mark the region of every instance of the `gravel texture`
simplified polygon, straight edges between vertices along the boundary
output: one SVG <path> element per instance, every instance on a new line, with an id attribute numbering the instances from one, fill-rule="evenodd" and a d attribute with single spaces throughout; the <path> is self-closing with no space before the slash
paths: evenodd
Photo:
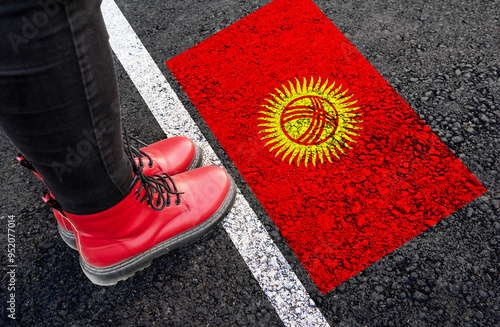
<path id="1" fill-rule="evenodd" d="M 164 62 L 269 2 L 253 0 L 249 1 L 153 0 L 146 2 L 119 0 L 118 4 L 141 40 L 236 180 L 243 193 L 285 255 L 318 307 L 333 326 L 495 326 L 500 324 L 499 252 L 500 232 L 500 188 L 499 184 L 500 116 L 499 7 L 494 1 L 445 1 L 434 3 L 423 1 L 314 1 L 482 183 L 488 192 L 325 295 L 321 295 L 228 159 L 168 70 Z M 36 326 L 281 326 L 281 321 L 222 227 L 194 244 L 155 261 L 152 266 L 132 278 L 113 287 L 103 288 L 90 284 L 79 268 L 77 253 L 67 248 L 57 234 L 55 219 L 39 198 L 44 189 L 38 180 L 15 162 L 16 151 L 2 134 L 0 140 L 0 216 L 15 215 L 18 264 L 16 291 L 17 321 L 7 320 L 5 305 L 0 306 L 0 323 Z M 164 138 L 163 133 L 121 66 L 117 63 L 124 127 L 148 143 Z M 1 262 L 4 268 L 6 260 L 6 218 L 0 221 Z M 7 273 L 1 275 L 2 290 L 8 283 Z M 6 293 L 2 292 L 2 304 L 6 301 Z"/>

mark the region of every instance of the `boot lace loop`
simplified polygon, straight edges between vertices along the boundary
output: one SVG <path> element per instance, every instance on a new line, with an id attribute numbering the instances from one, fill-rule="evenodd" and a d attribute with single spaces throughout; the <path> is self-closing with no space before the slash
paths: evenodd
<path id="1" fill-rule="evenodd" d="M 148 165 L 150 169 L 151 168 L 153 167 L 153 160 L 150 155 L 149 155 L 145 152 L 135 147 L 130 144 L 130 139 L 145 147 L 148 145 L 135 137 L 129 135 L 125 130 L 124 132 L 125 139 L 124 146 L 127 153 L 130 151 L 132 153 L 133 157 L 138 158 L 139 162 L 139 166 L 143 167 L 144 166 L 143 162 L 143 158 L 147 158 L 149 161 Z"/>
<path id="2" fill-rule="evenodd" d="M 124 131 L 127 154 L 132 164 L 132 166 L 135 176 L 133 182 L 134 186 L 138 180 L 140 184 L 139 187 L 134 194 L 141 203 L 145 201 L 152 209 L 159 211 L 171 205 L 170 195 L 176 195 L 175 205 L 180 205 L 181 201 L 180 196 L 184 192 L 179 192 L 172 178 L 168 174 L 164 173 L 151 176 L 148 176 L 143 173 L 142 157 L 139 158 L 139 163 L 138 165 L 134 159 L 134 153 L 140 153 L 147 157 L 152 161 L 149 155 L 129 145 L 130 137 L 125 129 Z M 141 197 L 141 192 L 144 190 L 145 195 Z M 154 199 L 156 194 L 157 196 L 156 200 Z"/>

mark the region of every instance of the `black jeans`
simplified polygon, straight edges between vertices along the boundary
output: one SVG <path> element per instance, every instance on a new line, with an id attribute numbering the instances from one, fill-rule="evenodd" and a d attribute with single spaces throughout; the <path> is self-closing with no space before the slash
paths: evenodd
<path id="1" fill-rule="evenodd" d="M 123 147 L 119 104 L 116 79 L 107 33 L 100 10 L 100 0 L 0 0 L 0 124 L 8 138 L 41 174 L 53 195 L 66 211 L 76 214 L 91 214 L 110 208 L 124 198 L 129 192 L 133 177 L 132 169 Z"/>

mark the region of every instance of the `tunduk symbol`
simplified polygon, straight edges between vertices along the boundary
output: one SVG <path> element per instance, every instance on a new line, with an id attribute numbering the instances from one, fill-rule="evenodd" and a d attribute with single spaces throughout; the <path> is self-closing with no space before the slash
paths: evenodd
<path id="1" fill-rule="evenodd" d="M 281 114 L 280 123 L 282 130 L 288 138 L 297 143 L 303 145 L 317 145 L 326 141 L 332 137 L 335 133 L 338 125 L 338 116 L 334 105 L 325 99 L 318 96 L 305 96 L 294 100 L 287 105 Z"/>

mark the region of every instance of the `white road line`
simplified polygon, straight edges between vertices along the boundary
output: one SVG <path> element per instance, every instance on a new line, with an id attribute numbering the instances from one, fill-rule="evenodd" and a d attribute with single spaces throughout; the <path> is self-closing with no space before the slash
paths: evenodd
<path id="1" fill-rule="evenodd" d="M 282 320 L 286 326 L 329 326 L 327 321 L 311 299 L 304 287 L 257 217 L 239 190 L 235 206 L 223 223 L 225 229 Z M 222 165 L 211 147 L 174 92 L 156 64 L 116 4 L 113 0 L 103 0 L 102 9 L 110 38 L 111 47 L 163 130 L 170 136 L 179 135 L 184 135 L 192 139 L 203 148 L 205 156 L 205 164 Z"/>

